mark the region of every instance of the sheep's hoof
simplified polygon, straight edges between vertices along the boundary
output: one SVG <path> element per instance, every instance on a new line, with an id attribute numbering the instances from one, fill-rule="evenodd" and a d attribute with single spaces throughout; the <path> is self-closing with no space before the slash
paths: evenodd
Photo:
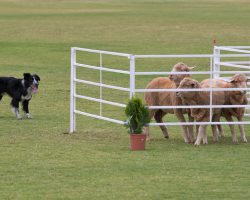
<path id="1" fill-rule="evenodd" d="M 213 143 L 217 143 L 218 141 L 218 139 L 213 139 Z"/>
<path id="2" fill-rule="evenodd" d="M 190 144 L 194 144 L 196 140 L 194 139 L 188 139 L 188 143 Z"/>
<path id="3" fill-rule="evenodd" d="M 184 139 L 185 144 L 186 143 L 190 143 L 190 141 L 186 139 Z"/>
<path id="4" fill-rule="evenodd" d="M 146 140 L 148 142 L 151 140 L 150 137 L 147 137 Z"/>
<path id="5" fill-rule="evenodd" d="M 188 143 L 192 143 L 192 145 L 195 141 L 194 137 L 189 137 L 188 139 Z"/>
<path id="6" fill-rule="evenodd" d="M 233 139 L 235 140 L 232 140 L 233 145 L 234 144 L 238 144 L 238 140 L 237 139 Z"/>
<path id="7" fill-rule="evenodd" d="M 163 137 L 166 139 L 169 139 L 169 136 L 168 135 Z"/>
<path id="8" fill-rule="evenodd" d="M 201 141 L 203 141 L 203 144 L 208 144 L 207 138 L 205 138 Z"/>
<path id="9" fill-rule="evenodd" d="M 196 142 L 195 142 L 194 146 L 197 147 L 199 147 L 200 144 Z"/>
<path id="10" fill-rule="evenodd" d="M 241 142 L 247 143 L 247 139 L 245 137 L 241 139 L 243 141 Z"/>

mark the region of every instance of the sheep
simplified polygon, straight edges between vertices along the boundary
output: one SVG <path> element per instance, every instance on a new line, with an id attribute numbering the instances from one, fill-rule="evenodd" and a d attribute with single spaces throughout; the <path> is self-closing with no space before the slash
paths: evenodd
<path id="1" fill-rule="evenodd" d="M 182 103 L 188 105 L 209 105 L 210 103 L 210 92 L 208 91 L 178 91 L 180 92 L 176 92 L 177 97 L 179 97 L 182 99 Z M 194 117 L 197 122 L 206 122 L 210 121 L 210 109 L 208 108 L 191 108 L 191 116 Z M 178 89 L 187 89 L 202 88 L 201 84 L 196 80 L 189 78 L 184 78 L 180 83 Z M 212 104 L 215 105 L 223 105 L 225 102 L 225 92 L 221 91 L 216 91 L 212 92 Z M 196 138 L 195 144 L 196 146 L 200 145 L 201 140 L 203 137 L 203 143 L 207 145 L 206 129 L 207 125 L 200 125 L 198 131 L 197 140 Z M 219 121 L 219 119 L 221 115 L 221 108 L 213 108 L 212 111 L 212 121 Z M 217 137 L 216 136 L 215 134 L 216 132 L 217 131 L 213 130 L 213 138 Z M 213 129 L 217 128 L 213 126 Z"/>
<path id="2" fill-rule="evenodd" d="M 210 88 L 210 84 L 212 84 L 212 88 L 223 88 L 225 85 L 225 81 L 220 79 L 205 79 L 200 83 L 201 87 L 202 88 Z M 218 140 L 218 135 L 224 136 L 224 134 L 223 129 L 221 125 L 211 125 L 212 129 L 213 137 L 213 142 L 217 142 Z M 215 120 L 213 117 L 213 121 L 219 121 L 220 119 L 220 118 L 217 114 Z M 226 97 L 227 92 L 225 91 L 223 91 L 224 93 L 225 102 L 226 104 L 226 100 L 227 96 Z M 220 134 L 218 134 L 217 130 L 218 128 L 219 133 Z M 222 94 L 220 93 L 216 92 L 218 93 L 216 94 Z M 214 101 L 216 101 L 215 99 Z M 212 97 L 213 99 L 213 96 Z"/>
<path id="3" fill-rule="evenodd" d="M 176 92 L 146 92 L 144 98 L 147 106 L 169 106 L 182 105 L 181 98 L 176 97 Z M 190 77 L 190 74 L 180 74 L 176 75 L 172 74 L 168 77 L 159 77 L 152 80 L 146 87 L 146 89 L 174 89 L 178 87 L 181 80 L 186 77 Z M 150 109 L 150 120 L 153 116 L 157 123 L 163 123 L 162 119 L 167 113 L 171 114 L 175 114 L 180 122 L 185 122 L 184 113 L 188 113 L 189 121 L 193 122 L 195 120 L 191 116 L 189 111 L 186 109 Z M 182 126 L 183 132 L 183 138 L 186 143 L 194 143 L 193 126 Z M 183 63 L 177 63 L 173 68 L 172 72 L 188 72 L 195 67 L 189 67 Z M 164 138 L 169 138 L 168 130 L 167 130 L 166 126 L 160 125 Z M 147 136 L 147 140 L 150 140 L 149 133 L 149 126 L 145 127 L 145 132 Z"/>
<path id="4" fill-rule="evenodd" d="M 229 82 L 222 80 L 213 80 L 213 85 L 216 85 L 217 88 L 247 88 L 247 82 L 250 80 L 243 74 L 237 74 L 233 76 Z M 225 100 L 225 105 L 247 105 L 248 101 L 247 100 L 246 91 L 244 90 L 242 91 L 225 91 L 226 101 Z M 232 116 L 236 117 L 239 122 L 242 122 L 245 110 L 245 108 L 223 108 L 222 111 L 222 116 L 226 118 L 227 121 L 232 122 L 233 120 Z M 241 141 L 246 142 L 247 142 L 246 135 L 245 137 L 244 125 L 239 123 L 239 127 L 241 136 Z M 229 126 L 231 131 L 232 139 L 233 144 L 238 142 L 236 134 L 234 129 L 234 125 L 230 124 Z M 207 79 L 201 82 L 202 87 L 209 87 L 209 83 L 210 81 L 211 80 Z M 223 135 L 224 134 L 220 131 L 222 130 L 221 125 L 218 125 L 218 128 L 221 135 Z"/>

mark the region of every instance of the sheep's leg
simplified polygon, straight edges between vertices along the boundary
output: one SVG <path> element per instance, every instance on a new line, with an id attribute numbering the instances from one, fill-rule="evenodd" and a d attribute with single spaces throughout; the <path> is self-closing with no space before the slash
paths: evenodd
<path id="1" fill-rule="evenodd" d="M 223 125 L 219 124 L 217 126 L 219 134 L 218 133 L 219 137 L 224 137 L 225 135 L 224 136 L 224 131 L 222 126 Z"/>
<path id="2" fill-rule="evenodd" d="M 212 125 L 213 140 L 213 142 L 217 142 L 218 140 L 218 132 L 217 125 Z M 214 122 L 219 121 L 220 115 L 217 115 L 217 114 L 213 116 L 212 121 Z"/>
<path id="3" fill-rule="evenodd" d="M 188 136 L 188 127 L 185 125 L 180 126 L 182 127 L 183 132 L 183 136 L 185 143 L 190 143 Z M 185 122 L 185 121 L 184 120 L 184 122 Z"/>
<path id="4" fill-rule="evenodd" d="M 162 118 L 167 114 L 161 110 L 160 110 L 156 112 L 154 116 L 155 119 L 157 123 L 163 123 L 163 122 Z M 160 127 L 164 136 L 164 138 L 167 138 L 168 140 L 169 136 L 168 131 L 166 127 L 167 126 L 162 125 L 158 126 Z"/>
<path id="5" fill-rule="evenodd" d="M 247 142 L 247 140 L 245 134 L 244 125 L 242 124 L 237 125 L 239 126 L 241 137 L 241 141 L 243 142 Z M 237 121 L 242 122 L 242 116 L 236 118 L 239 120 Z"/>
<path id="6" fill-rule="evenodd" d="M 196 138 L 197 138 L 199 130 L 199 125 L 196 125 Z"/>
<path id="7" fill-rule="evenodd" d="M 144 132 L 146 135 L 146 141 L 149 141 L 150 139 L 149 130 L 149 126 L 145 126 L 144 128 Z M 154 116 L 156 111 L 154 110 L 149 110 L 149 119 L 151 120 L 153 116 Z"/>
<path id="8" fill-rule="evenodd" d="M 188 128 L 188 137 L 190 142 L 193 143 L 195 142 L 194 134 L 193 129 L 193 125 L 189 125 Z M 189 122 L 194 122 L 194 118 L 192 117 L 190 113 L 188 114 Z"/>
<path id="9" fill-rule="evenodd" d="M 185 143 L 190 143 L 188 136 L 188 129 L 186 128 L 189 128 L 185 125 L 180 126 L 182 127 L 183 132 L 183 136 Z"/>
<path id="10" fill-rule="evenodd" d="M 203 129 L 202 127 L 203 133 L 203 144 L 208 144 L 207 138 L 206 129 L 207 125 L 204 125 Z"/>
<path id="11" fill-rule="evenodd" d="M 238 142 L 235 130 L 234 125 L 235 124 L 229 124 L 230 129 L 232 137 L 232 141 L 233 143 L 237 143 Z M 228 122 L 233 122 L 232 116 L 230 115 L 226 115 L 225 117 Z"/>
<path id="12" fill-rule="evenodd" d="M 144 134 L 146 134 L 146 141 L 149 141 L 150 140 L 149 131 L 149 126 L 145 126 L 144 129 Z"/>
<path id="13" fill-rule="evenodd" d="M 212 125 L 212 134 L 213 134 L 212 138 L 213 142 L 217 142 L 218 140 L 218 134 L 217 125 Z"/>
<path id="14" fill-rule="evenodd" d="M 183 136 L 185 143 L 189 143 L 190 142 L 188 136 L 188 126 L 184 125 L 181 126 L 183 130 Z M 182 110 L 183 109 L 177 109 L 176 108 L 175 113 L 180 123 L 181 122 L 186 122 L 186 121 L 183 115 Z"/>
<path id="15" fill-rule="evenodd" d="M 239 124 L 239 126 L 241 137 L 241 141 L 243 142 L 247 142 L 247 140 L 245 135 L 244 126 L 243 124 Z"/>
<path id="16" fill-rule="evenodd" d="M 199 129 L 196 141 L 194 145 L 197 146 L 199 146 L 202 138 L 203 138 L 203 144 L 207 144 L 207 142 L 206 129 L 207 125 L 201 125 L 200 124 Z"/>

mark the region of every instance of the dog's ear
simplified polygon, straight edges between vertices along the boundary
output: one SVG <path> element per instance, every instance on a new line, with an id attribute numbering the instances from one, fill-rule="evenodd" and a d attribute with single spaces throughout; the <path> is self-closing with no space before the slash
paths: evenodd
<path id="1" fill-rule="evenodd" d="M 36 79 L 39 81 L 40 81 L 40 78 L 37 74 L 33 74 L 33 75 L 35 78 Z"/>
<path id="2" fill-rule="evenodd" d="M 23 76 L 25 80 L 29 79 L 31 76 L 31 74 L 29 73 L 24 73 Z"/>

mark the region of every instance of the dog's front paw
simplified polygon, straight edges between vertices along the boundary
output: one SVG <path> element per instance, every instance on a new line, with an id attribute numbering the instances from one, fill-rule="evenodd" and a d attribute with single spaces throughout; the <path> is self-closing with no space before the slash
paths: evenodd
<path id="1" fill-rule="evenodd" d="M 26 118 L 28 119 L 32 119 L 32 116 L 28 113 L 26 113 Z"/>

